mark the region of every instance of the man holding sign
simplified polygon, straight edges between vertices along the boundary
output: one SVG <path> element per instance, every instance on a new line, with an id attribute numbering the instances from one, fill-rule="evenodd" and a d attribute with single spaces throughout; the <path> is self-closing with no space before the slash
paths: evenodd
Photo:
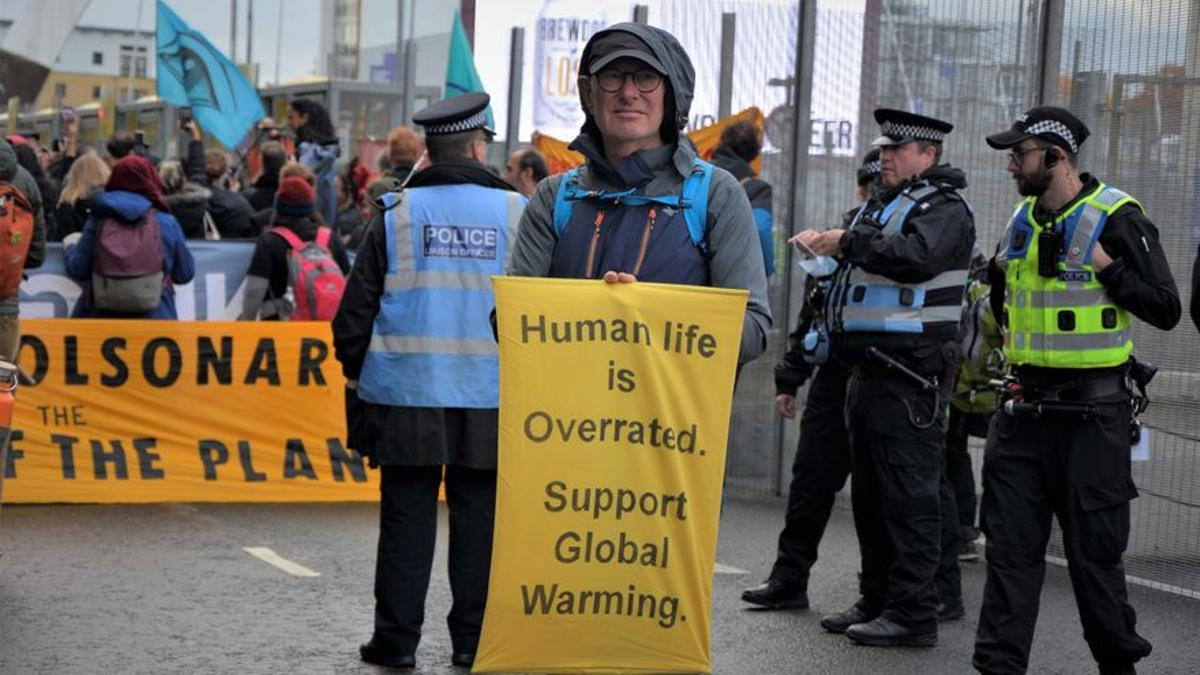
<path id="1" fill-rule="evenodd" d="M 762 257 L 750 204 L 734 176 L 699 159 L 680 135 L 691 104 L 695 70 L 676 38 L 657 28 L 625 22 L 594 34 L 582 52 L 578 83 L 586 120 L 572 147 L 587 157 L 585 166 L 540 182 L 523 217 L 509 272 L 515 277 L 559 277 L 555 280 L 511 278 L 496 281 L 497 326 L 501 344 L 501 444 L 496 535 L 488 605 L 476 671 L 575 671 L 597 669 L 709 671 L 711 587 L 734 369 L 764 351 L 770 319 Z M 561 279 L 601 279 L 618 287 Z"/>
<path id="2" fill-rule="evenodd" d="M 694 70 L 690 59 L 674 36 L 660 29 L 636 23 L 621 23 L 594 34 L 582 52 L 578 87 L 586 118 L 579 135 L 569 146 L 586 157 L 585 166 L 540 182 L 523 217 L 509 274 L 516 276 L 604 279 L 611 282 L 636 280 L 749 290 L 738 363 L 748 362 L 763 352 L 771 322 L 761 250 L 751 206 L 740 184 L 731 174 L 700 159 L 679 134 L 687 119 L 693 95 Z"/>

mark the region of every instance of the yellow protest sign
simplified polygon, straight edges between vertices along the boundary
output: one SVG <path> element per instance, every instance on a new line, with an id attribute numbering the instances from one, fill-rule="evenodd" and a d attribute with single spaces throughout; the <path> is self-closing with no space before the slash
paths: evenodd
<path id="1" fill-rule="evenodd" d="M 621 671 L 709 671 L 711 588 L 733 383 L 747 293 L 739 291 L 643 283 L 608 285 L 599 281 L 499 278 L 495 280 L 501 371 L 500 445 L 496 524 L 488 600 L 475 670 L 536 672 Z"/>
<path id="2" fill-rule="evenodd" d="M 19 389 L 4 482 L 5 503 L 215 501 L 269 502 L 288 501 L 365 501 L 378 499 L 378 479 L 357 453 L 345 447 L 342 370 L 333 357 L 329 324 L 276 322 L 257 323 L 67 320 L 24 320 L 20 363 L 38 383 Z"/>

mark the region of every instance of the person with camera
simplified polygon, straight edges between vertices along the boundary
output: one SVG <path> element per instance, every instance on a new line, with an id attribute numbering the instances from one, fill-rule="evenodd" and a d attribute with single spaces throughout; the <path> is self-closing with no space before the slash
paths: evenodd
<path id="1" fill-rule="evenodd" d="M 180 128 L 191 137 L 188 143 L 185 166 L 187 180 L 208 188 L 211 192 L 208 201 L 208 210 L 221 239 L 257 237 L 258 229 L 253 220 L 254 212 L 247 198 L 232 188 L 227 154 L 217 149 L 205 150 L 200 131 L 194 120 L 189 117 L 180 122 Z"/>
<path id="2" fill-rule="evenodd" d="M 1152 370 L 1133 361 L 1132 318 L 1136 317 L 1164 331 L 1173 328 L 1181 317 L 1181 301 L 1155 228 L 1137 199 L 1078 169 L 1078 154 L 1090 131 L 1069 110 L 1042 105 L 1019 116 L 1010 129 L 986 138 L 993 149 L 1008 150 L 1008 168 L 1023 199 L 1016 207 L 990 264 L 991 302 L 1005 329 L 1004 353 L 1015 381 L 1005 390 L 1005 403 L 990 425 L 984 461 L 981 521 L 986 538 L 987 579 L 972 664 L 982 673 L 1022 673 L 1026 670 L 1038 612 L 1052 514 L 1058 521 L 1085 637 L 1102 674 L 1134 673 L 1134 663 L 1151 653 L 1151 644 L 1136 632 L 1136 614 L 1128 601 L 1122 558 L 1130 532 L 1130 502 L 1138 493 L 1131 477 L 1130 448 L 1141 434 L 1137 417 Z"/>

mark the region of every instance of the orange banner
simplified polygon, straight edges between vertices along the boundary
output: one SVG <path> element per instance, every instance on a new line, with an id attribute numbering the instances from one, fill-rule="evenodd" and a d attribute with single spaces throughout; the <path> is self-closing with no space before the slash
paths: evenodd
<path id="1" fill-rule="evenodd" d="M 225 502 L 372 501 L 378 499 L 378 478 L 359 454 L 345 447 L 343 376 L 333 354 L 328 323 L 263 323 L 65 320 L 24 320 L 20 364 L 38 383 L 19 389 L 4 482 L 5 503 L 133 503 L 175 501 Z"/>
<path id="2" fill-rule="evenodd" d="M 735 122 L 748 121 L 752 122 L 759 133 L 760 139 L 763 132 L 764 118 L 763 113 L 756 107 L 750 107 L 736 114 L 721 120 L 714 124 L 688 133 L 688 137 L 696 147 L 701 158 L 708 160 L 718 145 L 724 129 Z M 584 160 L 583 155 L 568 148 L 568 142 L 534 131 L 531 144 L 545 157 L 551 174 L 562 173 L 582 164 Z M 754 159 L 751 165 L 756 175 L 761 174 L 761 157 Z"/>

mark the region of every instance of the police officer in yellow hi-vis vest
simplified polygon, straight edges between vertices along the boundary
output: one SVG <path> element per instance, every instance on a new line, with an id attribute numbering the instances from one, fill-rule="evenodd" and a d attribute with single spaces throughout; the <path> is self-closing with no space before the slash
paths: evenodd
<path id="1" fill-rule="evenodd" d="M 1008 169 L 1024 199 L 1016 206 L 990 267 L 993 307 L 1005 326 L 1004 353 L 1015 380 L 1008 385 L 1002 410 L 992 419 L 985 453 L 981 523 L 986 537 L 987 579 L 973 662 L 984 673 L 1025 673 L 1036 623 L 1052 514 L 1058 521 L 1085 637 L 1102 674 L 1134 673 L 1134 663 L 1149 654 L 1152 646 L 1135 631 L 1136 615 L 1128 601 L 1122 557 L 1130 532 L 1130 500 L 1137 496 L 1130 469 L 1130 447 L 1140 436 L 1134 417 L 1140 391 L 1152 373 L 1132 359 L 1132 315 L 1164 331 L 1176 326 L 1181 314 L 1180 299 L 1155 229 L 1138 200 L 1077 169 L 1077 155 L 1090 130 L 1067 109 L 1039 106 L 1018 117 L 1011 129 L 988 137 L 990 147 L 1008 150 Z"/>
<path id="2" fill-rule="evenodd" d="M 498 354 L 488 316 L 494 304 L 490 276 L 504 274 L 526 199 L 484 165 L 493 132 L 486 127 L 487 94 L 472 93 L 438 102 L 413 116 L 424 129 L 431 167 L 413 175 L 405 191 L 385 193 L 383 207 L 370 222 L 333 325 L 335 351 L 346 378 L 348 443 L 381 468 L 381 512 L 375 583 L 374 636 L 359 649 L 364 662 L 412 669 L 421 632 L 436 535 L 438 491 L 444 477 L 450 528 L 448 566 L 453 602 L 448 618 L 454 666 L 471 666 L 477 648 L 487 594 L 494 517 L 498 422 Z"/>

